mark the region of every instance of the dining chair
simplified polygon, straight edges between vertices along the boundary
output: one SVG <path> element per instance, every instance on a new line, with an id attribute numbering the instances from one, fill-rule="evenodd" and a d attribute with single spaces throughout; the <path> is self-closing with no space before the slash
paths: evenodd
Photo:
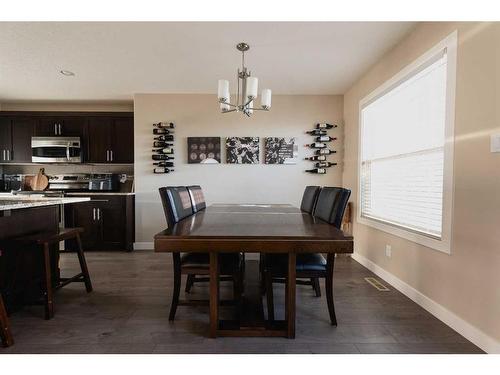
<path id="1" fill-rule="evenodd" d="M 175 317 L 177 306 L 182 305 L 206 305 L 208 301 L 183 301 L 179 300 L 181 285 L 181 277 L 183 273 L 188 276 L 188 280 L 186 284 L 186 291 L 188 292 L 194 282 L 209 281 L 208 276 L 204 278 L 196 278 L 197 275 L 209 275 L 209 266 L 210 262 L 208 253 L 185 253 L 173 252 L 174 279 L 174 288 L 171 307 L 169 316 L 169 320 L 173 321 Z M 181 186 L 169 186 L 159 188 L 160 195 L 168 227 L 170 227 L 193 215 L 194 210 L 198 211 L 206 207 L 205 201 L 192 201 L 190 193 L 187 187 Z M 232 280 L 235 301 L 240 298 L 242 289 L 242 259 L 239 253 L 231 254 L 220 254 L 219 258 L 221 281 Z M 200 199 L 203 195 L 200 187 L 191 187 L 191 192 L 199 190 L 196 196 Z"/>
<path id="2" fill-rule="evenodd" d="M 321 190 L 321 186 L 306 186 L 302 199 L 300 207 L 301 211 L 306 212 L 310 214 L 312 214 L 314 210 L 318 196 Z"/>
<path id="3" fill-rule="evenodd" d="M 303 194 L 301 203 L 300 207 L 301 211 L 311 214 L 313 213 L 315 208 L 318 196 L 321 190 L 321 186 L 306 186 Z M 297 280 L 297 284 L 302 285 L 310 285 L 315 292 L 317 297 L 321 297 L 321 291 L 319 281 L 320 280 L 316 278 L 312 278 L 309 280 Z M 262 292 L 265 293 L 266 286 L 265 285 L 264 269 L 265 259 L 266 254 L 260 253 L 260 263 L 261 285 Z M 286 281 L 280 278 L 276 278 L 275 282 L 283 283 Z M 282 254 L 281 256 L 286 256 Z"/>
<path id="4" fill-rule="evenodd" d="M 3 299 L 1 293 L 0 296 L 0 332 L 1 342 L 4 347 L 12 346 L 14 342 L 12 334 L 10 330 L 9 322 L 4 304 Z"/>
<path id="5" fill-rule="evenodd" d="M 333 299 L 333 276 L 334 262 L 335 258 L 334 254 L 328 254 L 327 260 L 321 254 L 315 253 L 298 253 L 296 259 L 296 279 L 303 279 L 316 280 L 319 288 L 319 278 L 325 278 L 325 291 L 330 319 L 332 325 L 337 325 Z M 319 193 L 313 215 L 317 219 L 324 221 L 340 229 L 343 217 L 351 192 L 350 190 L 338 187 L 323 187 Z M 270 321 L 274 321 L 273 282 L 283 282 L 287 274 L 287 256 L 282 254 L 274 254 L 265 256 L 264 272 L 264 276 L 266 287 L 268 318 Z M 297 280 L 297 284 L 305 284 L 298 282 L 301 280 Z"/>

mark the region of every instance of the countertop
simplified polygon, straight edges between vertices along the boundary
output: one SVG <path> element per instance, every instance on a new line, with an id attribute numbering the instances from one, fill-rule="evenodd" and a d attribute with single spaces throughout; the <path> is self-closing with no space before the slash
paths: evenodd
<path id="1" fill-rule="evenodd" d="M 131 192 L 104 192 L 106 191 L 101 192 L 95 191 L 91 191 L 93 192 L 72 192 L 66 193 L 66 196 L 84 196 L 103 195 L 135 195 L 135 193 Z"/>
<path id="2" fill-rule="evenodd" d="M 5 211 L 17 209 L 31 208 L 64 204 L 70 204 L 88 201 L 91 199 L 88 197 L 43 197 L 39 195 L 14 195 L 10 193 L 0 193 L 0 211 Z"/>

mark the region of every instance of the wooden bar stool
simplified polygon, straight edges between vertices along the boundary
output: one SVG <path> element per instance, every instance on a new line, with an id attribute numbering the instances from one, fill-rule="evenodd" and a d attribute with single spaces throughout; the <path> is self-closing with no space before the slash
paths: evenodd
<path id="1" fill-rule="evenodd" d="M 69 240 L 76 240 L 77 245 L 76 250 L 81 270 L 81 272 L 69 278 L 63 278 L 59 277 L 54 287 L 56 289 L 61 288 L 72 282 L 84 282 L 88 294 L 93 290 L 86 262 L 82 246 L 80 235 L 85 229 L 77 227 L 75 228 L 66 228 L 61 230 L 55 234 L 38 234 L 21 238 L 22 243 L 34 243 L 43 248 L 44 266 L 44 289 L 45 319 L 51 319 L 54 315 L 52 274 L 50 262 L 50 246 L 54 244 L 58 244 L 62 241 Z"/>
<path id="2" fill-rule="evenodd" d="M 6 347 L 13 345 L 14 343 L 13 337 L 11 331 L 10 332 L 9 322 L 1 294 L 0 295 L 0 331 L 1 341 L 3 346 Z"/>

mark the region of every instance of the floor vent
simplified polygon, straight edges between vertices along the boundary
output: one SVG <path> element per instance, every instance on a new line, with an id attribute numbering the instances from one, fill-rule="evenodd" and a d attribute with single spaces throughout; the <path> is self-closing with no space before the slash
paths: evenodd
<path id="1" fill-rule="evenodd" d="M 367 282 L 374 287 L 379 291 L 390 291 L 390 289 L 379 281 L 378 279 L 371 277 L 366 277 L 365 280 Z"/>

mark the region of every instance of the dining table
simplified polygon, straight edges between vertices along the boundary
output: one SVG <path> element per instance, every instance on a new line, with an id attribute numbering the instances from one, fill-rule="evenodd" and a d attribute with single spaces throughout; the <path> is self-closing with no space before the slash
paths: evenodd
<path id="1" fill-rule="evenodd" d="M 289 204 L 213 204 L 164 230 L 154 236 L 154 252 L 198 252 L 209 253 L 209 337 L 214 338 L 218 336 L 267 336 L 295 338 L 296 310 L 296 255 L 302 253 L 348 254 L 353 253 L 353 238 L 334 226 Z M 264 320 L 262 297 L 258 282 L 246 282 L 242 300 L 239 304 L 240 318 L 233 320 L 219 320 L 219 273 L 218 254 L 230 252 L 280 254 L 288 254 L 287 276 L 285 282 L 285 320 Z M 258 268 L 253 272 L 245 272 L 246 276 L 255 278 L 259 273 Z M 333 261 L 334 256 L 327 257 Z"/>

